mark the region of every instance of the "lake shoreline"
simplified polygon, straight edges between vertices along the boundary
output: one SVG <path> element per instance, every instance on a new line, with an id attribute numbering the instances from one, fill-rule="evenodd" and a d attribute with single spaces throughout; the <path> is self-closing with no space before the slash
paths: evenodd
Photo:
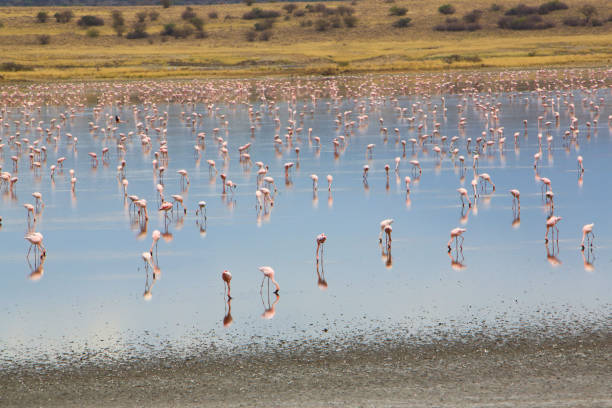
<path id="1" fill-rule="evenodd" d="M 260 351 L 224 355 L 167 356 L 163 358 L 143 359 L 103 364 L 67 365 L 50 369 L 25 368 L 0 371 L 0 406 L 24 407 L 37 405 L 52 406 L 233 406 L 358 406 L 573 406 L 612 406 L 609 374 L 612 370 L 612 336 L 609 329 L 604 328 L 596 331 L 564 336 L 559 335 L 492 337 L 475 335 L 423 344 L 382 336 L 380 341 L 364 343 L 354 339 L 337 343 L 314 340 L 299 347 L 288 343 L 283 347 L 259 347 Z"/>

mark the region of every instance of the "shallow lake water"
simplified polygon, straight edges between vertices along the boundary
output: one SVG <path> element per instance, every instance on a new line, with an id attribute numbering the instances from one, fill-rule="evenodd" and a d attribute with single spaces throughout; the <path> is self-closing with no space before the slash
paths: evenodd
<path id="1" fill-rule="evenodd" d="M 157 104 L 159 112 L 168 112 L 167 140 L 169 159 L 164 181 L 166 197 L 182 193 L 188 213 L 165 224 L 163 214 L 157 211 L 156 175 L 151 164 L 160 142 L 154 128 L 149 130 L 153 148 L 145 152 L 136 133 L 128 138 L 125 155 L 128 192 L 148 200 L 149 218 L 145 233 L 134 220 L 117 174 L 118 154 L 114 138 L 90 131 L 89 121 L 104 127 L 106 113 L 123 118 L 115 134 L 137 132 L 136 124 L 153 112 L 141 110 L 135 118 L 131 107 L 102 109 L 97 121 L 91 106 L 76 112 L 65 124 L 57 148 L 48 142 L 48 157 L 39 177 L 30 169 L 26 148 L 21 156 L 14 194 L 2 190 L 0 242 L 0 357 L 6 364 L 23 361 L 62 362 L 62 356 L 85 353 L 105 359 L 171 349 L 180 354 L 210 343 L 230 351 L 244 345 L 358 335 L 374 339 L 390 335 L 425 338 L 477 330 L 511 334 L 527 327 L 578 327 L 606 323 L 611 311 L 612 266 L 609 176 L 612 166 L 612 131 L 608 122 L 612 97 L 605 87 L 588 98 L 600 102 L 597 126 L 592 106 L 582 101 L 587 95 L 578 89 L 556 99 L 560 125 L 556 127 L 552 108 L 543 106 L 538 92 L 504 93 L 489 97 L 482 93 L 482 103 L 500 104 L 499 124 L 488 123 L 472 97 L 444 94 L 447 111 L 443 113 L 441 96 L 376 99 L 299 101 L 295 106 L 297 125 L 304 129 L 287 147 L 288 103 L 279 101 L 280 130 L 267 106 L 255 103 L 252 110 L 262 113 L 252 135 L 248 106 L 220 104 L 210 111 L 203 105 Z M 503 127 L 506 142 L 500 152 L 497 142 L 479 155 L 478 173 L 489 173 L 497 189 L 481 194 L 472 208 L 462 207 L 457 188 L 471 189 L 473 155 L 466 148 L 467 137 L 474 141 L 491 127 Z M 251 142 L 250 158 L 267 164 L 278 189 L 270 214 L 257 213 L 255 197 L 257 166 L 247 169 L 239 162 L 238 147 Z M 45 205 L 35 224 L 47 249 L 42 276 L 30 280 L 36 257 L 27 258 L 27 215 L 23 203 L 33 203 L 33 191 L 41 191 Z M 558 242 L 545 243 L 546 220 L 552 209 L 544 200 L 538 176 L 552 179 L 554 214 L 560 216 Z M 418 137 L 417 123 L 425 123 L 422 134 L 431 134 L 436 121 L 448 141 L 443 145 L 439 139 L 413 149 L 408 141 L 405 157 L 394 128 L 403 140 Z M 162 273 L 154 282 L 140 255 L 151 247 L 151 232 L 156 229 L 169 233 L 159 241 L 156 261 Z M 350 120 L 358 122 L 358 105 L 363 102 L 368 118 L 348 132 L 335 124 L 336 114 L 351 110 Z M 260 290 L 262 264 L 274 267 L 281 295 Z M 380 220 L 394 218 L 390 261 L 379 242 Z M 211 177 L 206 160 L 215 159 L 218 169 L 237 185 L 236 192 L 223 195 L 219 175 Z M 221 273 L 225 268 L 232 272 L 231 325 L 223 327 L 228 309 Z M 573 143 L 563 137 L 571 122 L 564 100 L 574 104 L 579 131 Z M 465 227 L 463 250 L 446 251 L 451 228 Z M 44 107 L 34 116 L 48 127 L 67 107 Z M 580 251 L 581 228 L 595 222 L 593 250 Z M 4 114 L 3 140 L 14 134 L 20 108 Z M 315 256 L 317 234 L 327 234 L 319 278 Z M 109 163 L 92 167 L 88 152 L 100 152 L 109 146 Z M 520 222 L 516 222 L 510 188 L 521 190 Z M 224 163 L 212 129 L 227 141 L 230 158 Z M 59 157 L 66 157 L 63 172 L 57 171 L 52 184 L 48 168 Z M 4 171 L 11 171 L 13 150 L 6 146 L 0 160 Z M 199 160 L 195 156 L 196 133 L 206 132 L 205 147 Z M 181 189 L 178 169 L 187 169 L 191 181 L 186 192 Z M 200 200 L 207 201 L 205 226 L 195 211 Z M 539 149 L 538 133 L 542 133 L 542 155 L 536 175 L 533 156 Z M 538 126 L 538 115 L 552 122 L 550 149 L 545 125 Z M 185 120 L 194 111 L 202 115 L 193 131 Z M 332 139 L 346 135 L 340 154 L 336 158 Z M 423 172 L 418 180 L 408 161 L 418 158 Z M 319 175 L 319 192 L 314 198 L 310 174 Z M 69 169 L 74 169 L 77 180 L 75 194 L 71 193 Z M 458 136 L 456 158 L 448 150 L 452 136 Z M 21 130 L 21 138 L 36 139 L 36 130 Z M 296 163 L 285 183 L 284 162 Z M 408 200 L 403 177 L 413 177 Z M 578 172 L 577 155 L 584 156 L 584 174 Z M 413 104 L 424 111 L 411 123 Z M 361 176 L 365 164 L 370 166 L 366 187 Z M 332 193 L 327 192 L 326 175 L 333 175 Z M 261 317 L 275 302 L 273 319 Z M 66 133 L 78 138 L 76 152 Z M 435 144 L 444 150 L 441 158 L 432 150 Z M 371 159 L 366 154 L 366 145 L 374 143 Z M 391 166 L 387 186 L 384 164 Z M 464 171 L 457 156 L 466 156 Z M 396 156 L 401 158 L 398 171 L 394 172 Z M 308 137 L 308 127 L 321 146 Z M 277 132 L 284 145 L 273 143 Z M 458 126 L 461 117 L 466 119 L 463 131 Z M 389 133 L 381 132 L 380 117 Z M 409 108 L 402 116 L 396 107 Z"/>

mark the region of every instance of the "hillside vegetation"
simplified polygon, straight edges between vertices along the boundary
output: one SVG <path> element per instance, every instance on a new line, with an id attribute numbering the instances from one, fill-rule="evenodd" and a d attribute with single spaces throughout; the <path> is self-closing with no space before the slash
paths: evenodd
<path id="1" fill-rule="evenodd" d="M 350 2 L 285 2 L 192 6 L 187 10 L 185 6 L 75 7 L 0 7 L 0 76 L 5 80 L 36 79 L 72 79 L 242 76 L 438 70 L 446 69 L 609 65 L 612 59 L 612 4 L 607 0 L 592 0 L 587 10 L 583 0 L 526 2 L 518 8 L 519 2 L 504 2 L 502 6 L 483 0 L 466 0 L 433 2 L 429 0 L 358 0 Z"/>

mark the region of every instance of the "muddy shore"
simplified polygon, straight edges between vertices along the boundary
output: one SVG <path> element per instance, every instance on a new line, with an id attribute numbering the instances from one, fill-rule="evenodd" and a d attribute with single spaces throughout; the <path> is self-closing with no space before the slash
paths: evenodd
<path id="1" fill-rule="evenodd" d="M 16 366 L 0 370 L 0 407 L 86 407 L 261 406 L 292 406 L 313 407 L 336 406 L 389 406 L 440 407 L 471 406 L 506 407 L 612 407 L 612 334 L 608 329 L 563 336 L 516 336 L 509 338 L 481 338 L 474 336 L 453 340 L 439 340 L 426 344 L 390 338 L 363 343 L 353 339 L 262 347 L 258 345 L 225 355 L 213 353 L 209 350 L 190 356 L 165 356 L 103 364 L 74 361 L 61 367 Z"/>

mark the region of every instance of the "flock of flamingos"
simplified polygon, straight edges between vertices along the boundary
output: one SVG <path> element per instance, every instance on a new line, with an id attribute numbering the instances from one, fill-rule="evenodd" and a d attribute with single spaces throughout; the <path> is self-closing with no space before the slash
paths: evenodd
<path id="1" fill-rule="evenodd" d="M 18 173 L 28 170 L 51 183 L 68 168 L 72 195 L 78 193 L 78 175 L 70 168 L 81 137 L 101 142 L 97 151 L 88 152 L 92 167 L 116 165 L 118 181 L 131 214 L 145 232 L 150 210 L 163 212 L 165 231 L 153 230 L 151 248 L 141 254 L 146 270 L 152 269 L 154 283 L 160 272 L 156 259 L 158 241 L 165 236 L 173 222 L 189 213 L 187 208 L 193 208 L 196 219 L 205 228 L 207 213 L 206 202 L 186 203 L 182 194 L 166 194 L 176 186 L 168 184 L 169 174 L 175 174 L 182 193 L 191 183 L 188 169 L 170 169 L 173 135 L 167 131 L 169 114 L 158 109 L 157 104 L 168 103 L 182 104 L 184 110 L 178 119 L 192 131 L 194 161 L 207 160 L 209 175 L 221 181 L 219 194 L 232 202 L 235 189 L 253 192 L 258 217 L 268 217 L 276 204 L 275 197 L 279 187 L 272 174 L 283 175 L 288 184 L 305 143 L 317 150 L 329 148 L 337 158 L 347 150 L 356 128 L 367 126 L 374 119 L 377 126 L 371 135 L 396 144 L 397 156 L 393 163 L 384 167 L 388 189 L 390 171 L 399 179 L 402 164 L 408 171 L 401 180 L 409 202 L 412 183 L 418 182 L 423 172 L 422 155 L 433 153 L 437 162 L 450 161 L 458 169 L 462 185 L 468 173 L 469 188 L 458 187 L 456 191 L 463 208 L 469 210 L 479 198 L 501 190 L 513 203 L 514 218 L 520 223 L 520 191 L 512 186 L 494 185 L 495 175 L 480 171 L 479 158 L 520 143 L 523 138 L 537 138 L 537 150 L 531 152 L 536 179 L 541 182 L 542 198 L 549 212 L 542 224 L 544 239 L 558 249 L 558 225 L 563 219 L 554 212 L 554 181 L 538 174 L 539 161 L 554 143 L 552 129 L 562 130 L 564 145 L 571 146 L 596 128 L 605 107 L 597 91 L 609 89 L 610 70 L 586 70 L 582 71 L 558 71 L 449 74 L 309 80 L 262 80 L 154 82 L 80 84 L 42 84 L 0 87 L 0 188 L 11 197 L 18 187 L 29 190 L 33 201 L 25 203 L 27 231 L 25 238 L 30 245 L 26 257 L 29 263 L 33 252 L 31 279 L 40 279 L 47 254 L 42 233 L 36 230 L 38 216 L 44 209 L 44 196 L 31 186 L 20 186 Z M 505 108 L 494 98 L 504 91 L 517 103 L 537 103 L 544 113 L 537 118 L 537 134 L 528 134 L 528 121 L 520 129 L 505 129 L 499 124 Z M 140 195 L 130 194 L 126 151 L 139 145 L 143 152 L 153 152 L 151 175 L 155 189 Z M 275 123 L 275 130 L 263 143 L 273 143 L 277 153 L 288 158 L 282 169 L 250 157 L 251 145 L 263 142 L 255 137 L 255 131 L 266 115 Z M 229 123 L 217 106 L 234 106 L 247 105 L 250 124 L 251 141 L 236 148 L 229 144 Z M 336 135 L 317 135 L 317 129 L 304 127 L 304 116 L 314 114 L 314 106 L 327 103 L 337 130 Z M 399 129 L 391 127 L 381 118 L 370 118 L 372 107 L 378 103 L 392 103 L 398 116 L 409 123 L 416 137 L 404 138 Z M 236 185 L 223 171 L 235 155 L 243 169 L 256 168 L 257 177 L 254 185 Z M 446 247 L 455 269 L 462 269 L 462 249 L 466 227 L 451 228 Z M 73 116 L 87 109 L 87 99 L 93 92 L 97 98 L 87 130 L 77 136 L 65 131 Z M 467 120 L 462 114 L 469 105 L 479 112 L 483 131 L 469 135 L 465 130 Z M 393 218 L 380 222 L 379 245 L 390 257 Z M 593 251 L 594 224 L 586 220 L 578 246 L 584 255 Z M 438 117 L 457 113 L 457 129 L 454 135 L 441 135 Z M 266 280 L 274 285 L 277 298 L 280 287 L 272 267 L 261 265 L 262 289 Z M 65 112 L 46 122 L 41 119 L 41 107 L 45 106 L 65 106 Z M 200 130 L 202 122 L 212 117 L 221 125 L 208 134 Z M 327 236 L 323 233 L 315 237 L 317 267 Z M 462 98 L 457 106 L 447 106 L 444 94 L 458 93 Z M 232 274 L 225 269 L 221 274 L 229 301 Z M 580 181 L 589 158 L 575 155 Z M 418 102 L 402 107 L 396 96 L 414 95 Z M 366 163 L 376 154 L 376 143 L 370 143 L 364 152 Z M 367 190 L 370 165 L 365 163 L 360 181 Z M 576 117 L 576 104 L 581 104 L 591 115 L 586 118 Z M 319 188 L 319 175 L 311 174 L 312 187 L 315 197 Z M 287 120 L 281 120 L 280 102 L 288 102 Z M 325 176 L 330 197 L 334 188 L 333 174 Z M 341 110 L 337 107 L 344 102 L 351 104 L 352 109 Z M 149 285 L 143 297 L 152 297 Z M 274 316 L 272 306 L 264 317 Z M 611 125 L 612 115 L 603 118 Z"/>

